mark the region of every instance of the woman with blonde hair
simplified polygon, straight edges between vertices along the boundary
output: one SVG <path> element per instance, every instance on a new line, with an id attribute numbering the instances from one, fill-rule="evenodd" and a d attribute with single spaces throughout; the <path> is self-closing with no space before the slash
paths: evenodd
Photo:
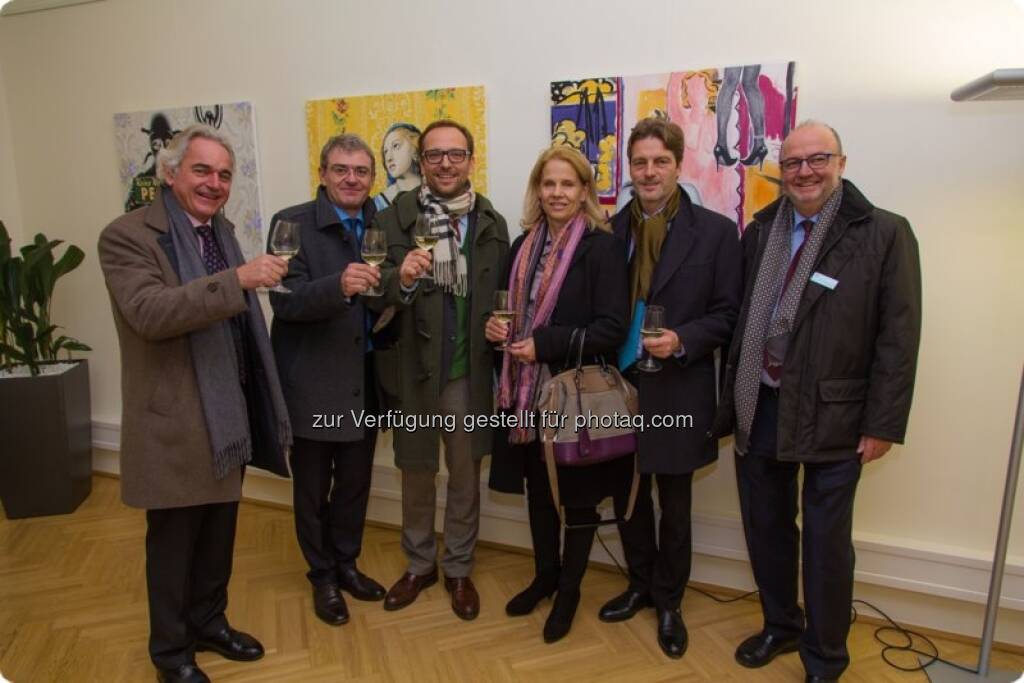
<path id="1" fill-rule="evenodd" d="M 535 413 L 541 386 L 553 375 L 575 365 L 581 339 L 584 363 L 602 359 L 614 366 L 617 350 L 625 340 L 629 311 L 627 266 L 623 249 L 610 232 L 605 215 L 597 201 L 592 170 L 586 158 L 572 148 L 561 146 L 542 151 L 530 175 L 524 204 L 523 233 L 511 247 L 511 271 L 508 278 L 509 308 L 516 313 L 508 325 L 490 317 L 484 332 L 491 342 L 509 342 L 503 361 L 498 393 L 498 408 L 519 415 Z M 512 598 L 505 610 L 511 617 L 530 613 L 542 599 L 557 594 L 543 632 L 545 642 L 553 642 L 567 635 L 580 599 L 580 589 L 598 521 L 597 504 L 631 480 L 633 468 L 631 457 L 585 467 L 558 467 L 559 493 L 567 512 L 564 546 L 560 544 L 561 523 L 553 501 L 538 433 L 539 419 L 531 427 L 513 428 L 495 442 L 489 486 L 497 491 L 522 493 L 525 478 L 530 526 L 535 556 L 535 577 L 527 588 Z"/>

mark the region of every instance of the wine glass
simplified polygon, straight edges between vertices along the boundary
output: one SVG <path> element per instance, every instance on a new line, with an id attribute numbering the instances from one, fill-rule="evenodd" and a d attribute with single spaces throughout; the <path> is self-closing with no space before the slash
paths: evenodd
<path id="1" fill-rule="evenodd" d="M 413 236 L 418 247 L 431 253 L 439 238 L 438 233 L 433 232 L 430 220 L 426 215 L 420 214 L 417 218 L 414 228 Z M 416 279 L 422 280 L 434 280 L 432 273 L 432 262 L 430 268 Z"/>
<path id="2" fill-rule="evenodd" d="M 300 247 L 300 224 L 294 221 L 278 220 L 273 226 L 270 239 L 270 248 L 272 253 L 286 261 L 290 261 L 298 252 Z M 279 283 L 268 290 L 288 295 L 292 291 Z"/>
<path id="3" fill-rule="evenodd" d="M 378 268 L 385 260 L 387 256 L 387 241 L 383 229 L 371 228 L 364 231 L 361 249 L 361 255 L 363 260 L 367 263 Z M 384 293 L 375 287 L 372 287 L 363 292 L 363 296 L 380 296 Z"/>
<path id="4" fill-rule="evenodd" d="M 515 316 L 515 312 L 511 307 L 509 303 L 509 292 L 506 290 L 496 290 L 494 295 L 492 315 L 499 321 L 506 324 L 510 338 L 512 329 L 511 324 Z M 495 348 L 503 350 L 508 349 L 508 336 L 507 339 Z"/>
<path id="5" fill-rule="evenodd" d="M 665 320 L 665 309 L 661 306 L 654 305 L 646 307 L 643 322 L 641 329 L 641 338 L 658 337 L 664 332 Z M 656 372 L 660 371 L 662 367 L 660 363 L 651 356 L 648 351 L 647 358 L 637 364 L 637 369 L 646 372 Z"/>

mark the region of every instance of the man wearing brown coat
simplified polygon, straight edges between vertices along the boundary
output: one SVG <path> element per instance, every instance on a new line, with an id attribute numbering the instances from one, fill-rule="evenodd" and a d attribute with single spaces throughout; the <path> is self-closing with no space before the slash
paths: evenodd
<path id="1" fill-rule="evenodd" d="M 196 124 L 179 134 L 158 156 L 158 174 L 162 184 L 153 203 L 117 218 L 101 234 L 98 247 L 121 348 L 123 409 L 121 463 L 122 498 L 127 505 L 147 509 L 146 568 L 150 623 L 149 655 L 158 671 L 157 681 L 200 683 L 210 680 L 195 664 L 194 651 L 212 650 L 229 659 L 245 661 L 261 658 L 264 649 L 254 637 L 230 628 L 225 616 L 237 513 L 244 467 L 248 462 L 286 476 L 285 453 L 291 441 L 291 430 L 263 317 L 253 289 L 278 283 L 286 271 L 286 261 L 268 254 L 245 263 L 230 223 L 219 213 L 229 197 L 235 156 L 228 140 L 212 128 Z"/>

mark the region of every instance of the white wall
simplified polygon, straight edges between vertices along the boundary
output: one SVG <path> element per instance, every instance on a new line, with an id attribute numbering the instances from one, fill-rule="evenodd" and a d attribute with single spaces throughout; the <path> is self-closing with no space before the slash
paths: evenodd
<path id="1" fill-rule="evenodd" d="M 1020 133 L 1024 102 L 952 104 L 951 89 L 993 68 L 1024 66 L 1024 8 L 1012 1 L 864 0 L 860 3 L 649 0 L 645 3 L 558 3 L 545 0 L 493 3 L 466 0 L 341 2 L 107 0 L 89 5 L 0 19 L 0 147 L 9 139 L 18 180 L 15 198 L 26 224 L 81 244 L 90 257 L 59 294 L 54 318 L 91 346 L 94 418 L 116 424 L 120 410 L 117 342 L 94 249 L 98 233 L 121 209 L 113 136 L 112 113 L 202 102 L 248 100 L 255 104 L 266 214 L 308 197 L 303 103 L 308 99 L 481 83 L 487 87 L 491 198 L 513 225 L 518 219 L 525 176 L 547 137 L 549 80 L 584 76 L 651 73 L 713 65 L 796 60 L 800 116 L 824 119 L 841 131 L 849 157 L 847 173 L 874 203 L 908 216 L 920 241 L 924 275 L 924 334 L 908 443 L 865 471 L 854 525 L 857 535 L 898 546 L 985 558 L 992 548 L 1024 348 L 1024 289 L 1020 284 L 1020 255 L 1024 250 L 1024 145 Z M 722 461 L 700 476 L 694 505 L 699 514 L 736 518 L 737 506 L 730 453 L 724 449 Z M 1018 506 L 1010 551 L 1018 565 L 1024 562 L 1024 503 Z M 7 205 L 9 170 L 0 163 L 0 199 Z M 5 137 L 4 96 L 10 133 Z"/>
<path id="2" fill-rule="evenodd" d="M 14 159 L 12 152 L 12 140 L 6 93 L 3 74 L 3 61 L 0 59 L 0 217 L 12 239 L 12 247 L 16 249 L 23 245 L 21 213 Z"/>

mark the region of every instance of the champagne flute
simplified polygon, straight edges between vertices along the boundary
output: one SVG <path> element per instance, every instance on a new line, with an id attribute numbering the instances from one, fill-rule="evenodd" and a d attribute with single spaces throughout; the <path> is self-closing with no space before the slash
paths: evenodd
<path id="1" fill-rule="evenodd" d="M 431 223 L 428 217 L 421 213 L 417 218 L 414 228 L 414 240 L 418 247 L 432 253 L 434 247 L 438 241 L 439 235 L 432 231 Z M 434 280 L 431 263 L 430 268 L 416 279 L 422 280 Z"/>
<path id="2" fill-rule="evenodd" d="M 272 253 L 286 261 L 290 261 L 298 252 L 300 247 L 300 224 L 294 221 L 278 220 L 273 226 L 270 239 L 270 248 Z M 279 283 L 268 290 L 284 294 L 289 294 L 293 292 Z"/>
<path id="3" fill-rule="evenodd" d="M 665 325 L 665 311 L 662 306 L 652 305 L 645 308 L 644 320 L 641 329 L 641 338 L 657 337 L 663 334 Z M 651 356 L 648 351 L 646 359 L 637 364 L 637 369 L 646 372 L 656 372 L 660 371 L 662 367 L 660 363 Z"/>
<path id="4" fill-rule="evenodd" d="M 387 256 L 387 243 L 385 234 L 383 229 L 371 228 L 365 230 L 361 247 L 361 255 L 363 260 L 367 263 L 378 268 L 385 260 Z M 380 296 L 384 293 L 375 287 L 372 287 L 363 292 L 363 296 Z"/>
<path id="5" fill-rule="evenodd" d="M 492 314 L 498 321 L 505 323 L 509 331 L 509 336 L 511 336 L 512 329 L 511 325 L 515 315 L 515 311 L 510 307 L 509 298 L 509 292 L 506 290 L 496 290 L 494 294 L 494 298 Z M 507 339 L 495 348 L 505 351 L 508 347 L 508 336 Z"/>

